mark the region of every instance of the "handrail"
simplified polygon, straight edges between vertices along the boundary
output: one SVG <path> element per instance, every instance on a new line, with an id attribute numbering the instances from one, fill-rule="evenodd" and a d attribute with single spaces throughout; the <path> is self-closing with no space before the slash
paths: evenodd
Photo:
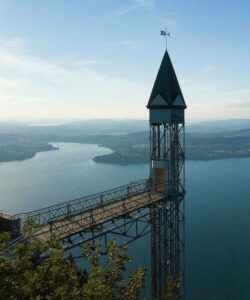
<path id="1" fill-rule="evenodd" d="M 50 225 L 52 230 L 53 223 L 59 221 L 69 219 L 73 217 L 82 213 L 89 212 L 91 217 L 91 211 L 102 208 L 102 213 L 108 208 L 104 207 L 115 202 L 122 201 L 128 199 L 133 196 L 139 195 L 146 192 L 150 192 L 155 191 L 163 185 L 166 186 L 165 182 L 156 186 L 152 184 L 150 179 L 146 179 L 130 183 L 129 185 L 126 185 L 99 193 L 88 196 L 83 197 L 64 202 L 44 208 L 33 211 L 26 213 L 15 215 L 14 214 L 13 218 L 17 219 L 19 218 L 23 224 L 27 219 L 33 219 L 35 222 L 37 227 L 33 231 L 30 236 L 35 236 L 37 232 L 41 231 L 45 226 Z M 11 249 L 15 245 L 29 238 L 29 237 L 21 235 L 9 243 L 6 248 Z M 181 194 L 184 193 L 184 195 L 186 190 L 182 189 Z M 0 253 L 5 250 L 6 249 L 0 249 Z"/>
<path id="2" fill-rule="evenodd" d="M 91 195 L 79 198 L 64 202 L 44 208 L 29 212 L 20 214 L 13 216 L 16 218 L 21 218 L 22 223 L 26 220 L 32 218 L 38 226 L 45 224 L 47 224 L 52 221 L 57 221 L 65 218 L 66 217 L 71 216 L 80 212 L 98 207 L 116 200 L 131 196 L 144 191 L 148 191 L 151 187 L 150 182 L 151 181 L 146 179 L 133 182 L 128 185 L 124 185 L 117 188 L 115 188 Z"/>
<path id="3" fill-rule="evenodd" d="M 49 207 L 39 209 L 25 213 L 20 214 L 12 216 L 15 218 L 19 218 L 22 224 L 28 219 L 33 219 L 37 226 L 41 226 L 45 224 L 49 224 L 50 222 L 54 222 L 65 219 L 86 211 L 95 209 L 119 200 L 138 194 L 151 191 L 158 188 L 155 186 L 153 186 L 150 179 L 138 180 L 140 181 L 131 182 L 130 184 L 107 190 L 106 191 L 90 195 L 78 198 L 72 200 L 49 206 Z"/>

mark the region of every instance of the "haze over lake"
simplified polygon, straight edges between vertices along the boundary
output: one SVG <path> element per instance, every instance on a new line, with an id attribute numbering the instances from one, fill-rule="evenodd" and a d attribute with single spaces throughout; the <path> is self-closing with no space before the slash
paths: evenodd
<path id="1" fill-rule="evenodd" d="M 186 243 L 187 278 L 187 299 L 192 300 L 224 300 L 237 299 L 250 300 L 250 241 L 249 237 L 250 227 L 249 213 L 250 209 L 250 187 L 249 183 L 250 173 L 250 158 L 244 159 L 232 159 L 204 162 L 186 162 L 186 187 L 187 191 L 186 204 L 186 228 L 187 232 Z M 2 210 L 11 214 L 28 211 L 122 185 L 134 180 L 148 177 L 149 168 L 147 164 L 125 166 L 97 163 L 92 160 L 93 156 L 111 153 L 109 149 L 87 144 L 53 143 L 54 146 L 59 146 L 60 150 L 37 153 L 34 158 L 25 161 L 0 163 L 0 206 Z M 131 245 L 129 252 L 136 262 L 150 268 L 150 248 L 149 237 L 146 237 Z"/>

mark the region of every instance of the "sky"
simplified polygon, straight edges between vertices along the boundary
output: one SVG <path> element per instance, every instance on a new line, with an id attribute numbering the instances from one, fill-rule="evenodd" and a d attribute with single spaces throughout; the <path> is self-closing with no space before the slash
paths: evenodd
<path id="1" fill-rule="evenodd" d="M 148 119 L 148 112 L 145 107 L 149 98 L 157 72 L 165 50 L 165 38 L 159 34 L 167 26 L 171 34 L 168 40 L 168 50 L 187 104 L 186 117 L 188 122 L 206 120 L 240 118 L 250 118 L 250 0 L 178 0 L 0 0 L 0 1 L 0 121 L 55 120 L 64 120 L 101 118 L 110 119 Z"/>

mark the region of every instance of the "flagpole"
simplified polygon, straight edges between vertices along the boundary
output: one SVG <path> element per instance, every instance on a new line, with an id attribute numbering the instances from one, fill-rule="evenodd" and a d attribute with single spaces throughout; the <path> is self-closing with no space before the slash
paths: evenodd
<path id="1" fill-rule="evenodd" d="M 161 30 L 160 32 L 162 36 L 165 36 L 166 40 L 166 50 L 167 52 L 167 47 L 168 45 L 167 40 L 169 36 L 170 38 L 170 32 L 167 31 L 167 25 L 165 29 L 166 31 Z"/>
<path id="2" fill-rule="evenodd" d="M 166 52 L 167 50 L 167 42 L 168 36 L 167 25 L 166 27 Z"/>

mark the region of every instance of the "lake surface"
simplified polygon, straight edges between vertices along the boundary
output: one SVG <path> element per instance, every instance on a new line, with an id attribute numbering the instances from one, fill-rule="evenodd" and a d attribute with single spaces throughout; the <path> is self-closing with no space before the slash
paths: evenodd
<path id="1" fill-rule="evenodd" d="M 250 300 L 250 158 L 244 159 L 233 159 L 205 162 L 186 162 L 186 187 L 187 191 L 186 204 L 186 224 L 187 298 L 189 300 Z M 122 166 L 97 163 L 92 160 L 93 156 L 111 153 L 111 150 L 94 145 L 62 143 L 52 143 L 61 150 L 37 153 L 34 158 L 19 162 L 0 163 L 0 209 L 11 214 L 28 211 L 67 200 L 97 192 L 125 184 L 133 180 L 147 178 L 149 170 L 148 165 L 140 165 Z M 150 268 L 150 240 L 148 236 L 130 245 L 129 252 L 136 264 Z M 136 266 L 132 263 L 131 270 Z"/>

